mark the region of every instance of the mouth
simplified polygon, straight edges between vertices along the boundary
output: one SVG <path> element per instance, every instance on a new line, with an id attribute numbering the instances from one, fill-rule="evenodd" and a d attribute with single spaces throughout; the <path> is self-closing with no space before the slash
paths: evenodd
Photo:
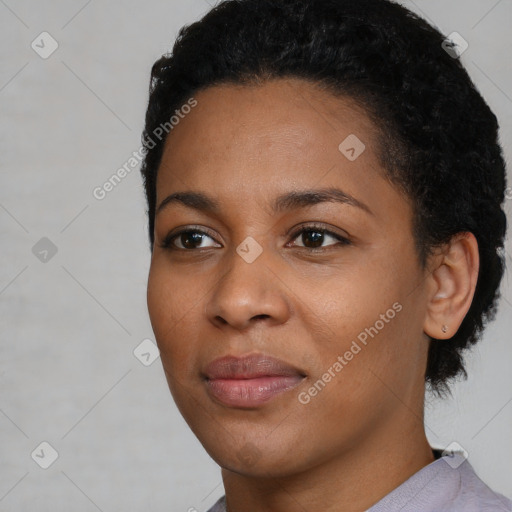
<path id="1" fill-rule="evenodd" d="M 206 368 L 203 377 L 207 391 L 212 398 L 226 406 L 238 408 L 255 408 L 261 406 L 281 394 L 294 388 L 300 384 L 306 376 L 304 372 L 278 359 L 260 354 L 254 354 L 243 357 L 227 356 L 212 361 Z"/>

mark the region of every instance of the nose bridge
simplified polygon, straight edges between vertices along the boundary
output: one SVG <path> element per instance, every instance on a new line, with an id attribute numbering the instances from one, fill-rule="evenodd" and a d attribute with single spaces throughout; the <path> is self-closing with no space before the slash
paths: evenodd
<path id="1" fill-rule="evenodd" d="M 280 281 L 270 269 L 271 261 L 271 253 L 266 250 L 252 237 L 247 237 L 227 256 L 226 265 L 226 270 L 215 285 L 206 306 L 206 314 L 212 322 L 228 324 L 238 329 L 245 329 L 254 318 L 266 318 L 272 323 L 278 323 L 284 321 L 288 313 L 288 306 L 283 287 L 279 285 Z"/>

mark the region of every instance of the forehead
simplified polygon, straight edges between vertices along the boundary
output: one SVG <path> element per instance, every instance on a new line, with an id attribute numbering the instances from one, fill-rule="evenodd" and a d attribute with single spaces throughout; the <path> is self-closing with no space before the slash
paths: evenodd
<path id="1" fill-rule="evenodd" d="M 385 184 L 384 173 L 377 156 L 377 130 L 363 109 L 350 98 L 334 96 L 313 83 L 297 79 L 279 79 L 256 85 L 223 84 L 207 88 L 194 95 L 197 105 L 176 125 L 167 138 L 157 180 L 157 207 L 165 197 L 174 192 L 196 189 L 206 190 L 225 201 L 238 201 L 242 207 L 250 196 L 266 201 L 291 189 L 298 189 L 342 186 L 347 193 L 351 194 L 365 189 L 370 194 L 378 195 L 378 188 Z"/>
<path id="2" fill-rule="evenodd" d="M 294 78 L 272 80 L 258 85 L 222 84 L 206 88 L 194 95 L 198 105 L 175 126 L 167 138 L 166 149 L 172 147 L 174 153 L 182 148 L 180 143 L 185 137 L 188 147 L 197 150 L 194 156 L 218 156 L 232 141 L 241 142 L 245 140 L 254 144 L 259 143 L 261 150 L 278 148 L 285 145 L 294 150 L 310 149 L 312 141 L 323 146 L 338 139 L 349 131 L 358 133 L 369 142 L 369 136 L 376 139 L 377 131 L 364 110 L 353 99 L 346 96 L 335 96 L 321 88 L 318 84 Z"/>

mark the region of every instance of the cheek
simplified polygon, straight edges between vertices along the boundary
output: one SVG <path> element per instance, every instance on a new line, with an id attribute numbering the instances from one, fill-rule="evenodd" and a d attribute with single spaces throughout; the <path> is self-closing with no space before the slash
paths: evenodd
<path id="1" fill-rule="evenodd" d="M 411 293 L 411 287 L 420 277 L 413 266 L 399 263 L 395 258 L 381 258 L 378 262 L 354 266 L 349 274 L 331 281 L 330 288 L 323 287 L 323 292 L 316 295 L 319 304 L 314 308 L 315 301 L 308 303 L 313 308 L 309 313 L 308 330 L 313 333 L 314 342 L 303 358 L 311 370 L 311 383 L 321 380 L 317 387 L 321 388 L 326 400 L 346 404 L 348 408 L 366 407 L 371 398 L 391 394 L 386 389 L 386 384 L 392 389 L 405 389 L 417 381 L 417 375 L 421 375 L 425 348 L 421 341 L 421 305 L 415 293 Z"/>
<path id="2" fill-rule="evenodd" d="M 297 295 L 301 294 L 303 298 L 300 302 L 309 306 L 300 313 L 304 315 L 310 311 L 308 320 L 310 331 L 328 337 L 335 343 L 325 346 L 326 351 L 330 345 L 335 350 L 342 350 L 345 344 L 359 335 L 364 339 L 365 329 L 372 327 L 377 321 L 379 330 L 383 327 L 380 315 L 385 315 L 385 321 L 391 321 L 397 312 L 393 308 L 393 304 L 400 298 L 398 283 L 389 277 L 394 274 L 378 265 L 366 264 L 351 265 L 341 268 L 330 277 L 326 278 L 320 287 L 313 275 L 310 282 L 305 284 L 302 292 L 297 291 Z"/>
<path id="3" fill-rule="evenodd" d="M 393 309 L 394 317 L 386 322 L 378 317 L 381 313 L 385 315 L 388 310 L 385 303 L 383 308 L 370 308 L 359 316 L 354 309 L 354 315 L 344 320 L 343 331 L 328 343 L 317 344 L 315 356 L 316 360 L 303 393 L 297 397 L 304 416 L 303 428 L 311 430 L 310 434 L 326 440 L 326 453 L 334 438 L 347 442 L 362 435 L 385 417 L 390 415 L 397 405 L 408 401 L 407 397 L 416 381 L 417 368 L 408 363 L 416 357 L 403 341 L 403 329 L 406 312 L 405 308 L 398 312 Z M 310 419 L 322 417 L 324 421 L 319 425 L 317 421 Z M 330 321 L 332 326 L 336 326 L 336 321 L 332 317 Z M 322 435 L 317 434 L 320 429 Z"/>
<path id="4" fill-rule="evenodd" d="M 147 305 L 151 323 L 161 355 L 165 370 L 174 373 L 178 371 L 184 372 L 192 366 L 191 358 L 196 350 L 192 326 L 202 305 L 198 297 L 199 290 L 194 286 L 187 286 L 188 279 L 170 271 L 158 263 L 152 263 L 148 279 L 147 296 Z"/>

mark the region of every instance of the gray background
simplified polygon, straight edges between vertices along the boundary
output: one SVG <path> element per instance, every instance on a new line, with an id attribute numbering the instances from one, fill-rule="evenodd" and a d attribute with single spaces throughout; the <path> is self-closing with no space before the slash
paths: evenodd
<path id="1" fill-rule="evenodd" d="M 0 166 L 1 172 L 0 205 L 1 264 L 0 269 L 1 338 L 0 351 L 0 511 L 113 511 L 130 510 L 170 511 L 205 510 L 223 493 L 220 471 L 189 430 L 173 403 L 158 359 L 146 367 L 132 352 L 145 338 L 153 339 L 146 307 L 146 282 L 150 258 L 148 247 L 144 199 L 138 166 L 100 202 L 91 191 L 102 184 L 139 149 L 151 65 L 161 54 L 169 50 L 180 26 L 193 21 L 210 8 L 206 0 L 168 1 L 0 0 Z M 469 458 L 479 475 L 496 490 L 512 497 L 512 394 L 511 349 L 512 297 L 507 270 L 499 314 L 468 361 L 469 380 L 454 387 L 454 398 L 443 402 L 427 400 L 427 433 L 432 444 L 442 448 L 456 440 L 469 454 Z M 509 162 L 511 153 L 512 76 L 510 67 L 512 0 L 416 0 L 403 3 L 423 15 L 447 34 L 457 30 L 470 44 L 461 57 L 474 81 L 500 120 L 502 141 Z M 60 44 L 50 58 L 42 59 L 30 45 L 45 30 Z M 31 250 L 45 236 L 58 248 L 44 263 Z M 46 440 L 59 454 L 48 470 L 36 464 L 50 461 L 51 452 L 37 449 Z"/>

